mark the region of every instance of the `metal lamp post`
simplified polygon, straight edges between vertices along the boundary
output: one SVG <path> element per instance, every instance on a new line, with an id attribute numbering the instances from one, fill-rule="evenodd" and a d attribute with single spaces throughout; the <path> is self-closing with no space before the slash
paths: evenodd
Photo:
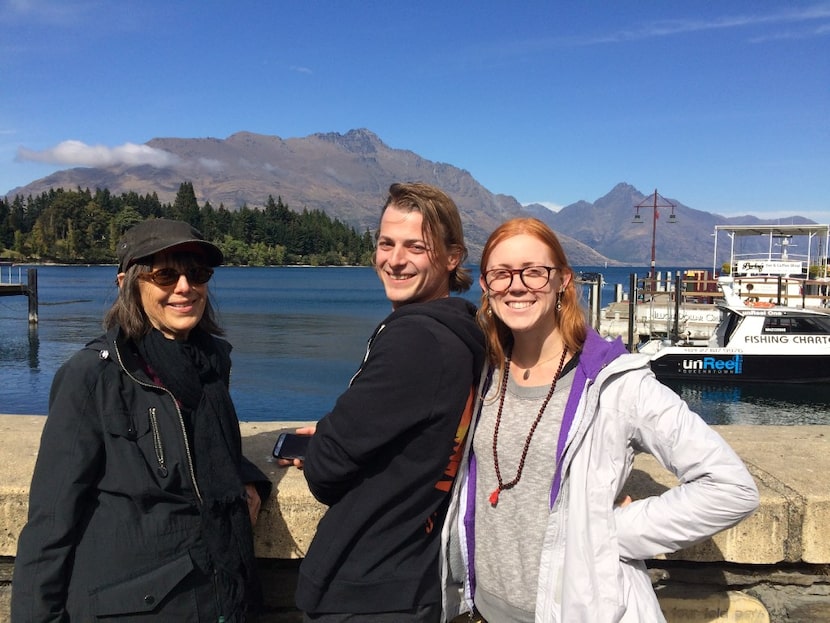
<path id="1" fill-rule="evenodd" d="M 650 268 L 651 294 L 653 297 L 656 290 L 656 227 L 659 208 L 671 208 L 671 212 L 669 218 L 669 223 L 676 223 L 676 216 L 674 212 L 675 205 L 659 195 L 656 189 L 652 195 L 635 206 L 636 211 L 632 223 L 639 224 L 643 223 L 640 213 L 640 208 L 651 208 L 653 212 L 652 219 L 651 259 Z"/>

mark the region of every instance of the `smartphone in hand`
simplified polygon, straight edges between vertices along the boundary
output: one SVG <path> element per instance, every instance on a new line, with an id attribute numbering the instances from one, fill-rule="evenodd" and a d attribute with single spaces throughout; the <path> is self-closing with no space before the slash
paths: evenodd
<path id="1" fill-rule="evenodd" d="M 296 459 L 305 460 L 305 453 L 312 435 L 303 435 L 285 432 L 280 434 L 274 447 L 273 452 L 273 457 L 281 459 L 292 460 Z"/>

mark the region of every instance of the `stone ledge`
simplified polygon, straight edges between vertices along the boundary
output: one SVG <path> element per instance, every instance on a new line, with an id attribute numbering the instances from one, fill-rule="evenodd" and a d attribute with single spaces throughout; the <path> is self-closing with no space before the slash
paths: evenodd
<path id="1" fill-rule="evenodd" d="M 830 426 L 730 426 L 714 426 L 744 460 L 757 483 L 761 494 L 761 505 L 757 513 L 740 524 L 699 545 L 670 555 L 667 559 L 705 562 L 719 561 L 763 565 L 785 562 L 830 563 L 830 483 L 826 476 L 830 471 Z M 295 559 L 304 557 L 325 507 L 312 499 L 300 470 L 280 468 L 270 457 L 278 432 L 302 426 L 304 422 L 250 422 L 241 424 L 245 454 L 273 480 L 275 494 L 264 507 L 255 530 L 256 551 L 258 558 Z M 18 535 L 25 522 L 29 486 L 44 416 L 0 415 L 0 431 L 6 442 L 0 450 L 0 467 L 5 475 L 0 490 L 0 556 L 15 556 Z M 638 456 L 627 492 L 635 498 L 645 497 L 676 484 L 676 480 L 649 456 Z"/>

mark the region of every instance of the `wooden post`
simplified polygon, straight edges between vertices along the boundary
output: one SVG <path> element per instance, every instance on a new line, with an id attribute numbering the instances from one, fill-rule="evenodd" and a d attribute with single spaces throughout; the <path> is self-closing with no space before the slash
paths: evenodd
<path id="1" fill-rule="evenodd" d="M 38 297 L 37 274 L 37 269 L 29 268 L 27 271 L 28 284 L 27 288 L 28 306 L 28 320 L 30 325 L 36 325 L 38 322 Z"/>
<path id="2" fill-rule="evenodd" d="M 679 340 L 679 322 L 681 299 L 683 295 L 683 287 L 680 272 L 675 275 L 674 294 L 675 299 L 674 302 L 674 315 L 671 339 L 673 345 Z"/>
<path id="3" fill-rule="evenodd" d="M 634 340 L 634 335 L 636 314 L 637 296 L 637 277 L 636 273 L 631 273 L 630 276 L 629 290 L 630 294 L 629 299 L 628 337 L 628 348 L 629 352 L 634 352 L 635 341 Z"/>

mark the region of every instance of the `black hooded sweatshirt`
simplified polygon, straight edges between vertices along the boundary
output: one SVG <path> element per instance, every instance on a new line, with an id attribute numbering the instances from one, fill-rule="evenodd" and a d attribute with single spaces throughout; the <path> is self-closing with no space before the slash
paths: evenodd
<path id="1" fill-rule="evenodd" d="M 475 306 L 462 298 L 452 297 L 402 306 L 383 321 L 370 338 L 364 362 L 330 413 L 320 420 L 305 457 L 304 472 L 310 489 L 317 499 L 330 507 L 318 526 L 317 533 L 300 568 L 296 599 L 298 607 L 308 613 L 370 613 L 403 611 L 440 602 L 438 555 L 441 531 L 448 500 L 470 422 L 473 401 L 484 360 L 484 337 L 475 322 Z"/>

